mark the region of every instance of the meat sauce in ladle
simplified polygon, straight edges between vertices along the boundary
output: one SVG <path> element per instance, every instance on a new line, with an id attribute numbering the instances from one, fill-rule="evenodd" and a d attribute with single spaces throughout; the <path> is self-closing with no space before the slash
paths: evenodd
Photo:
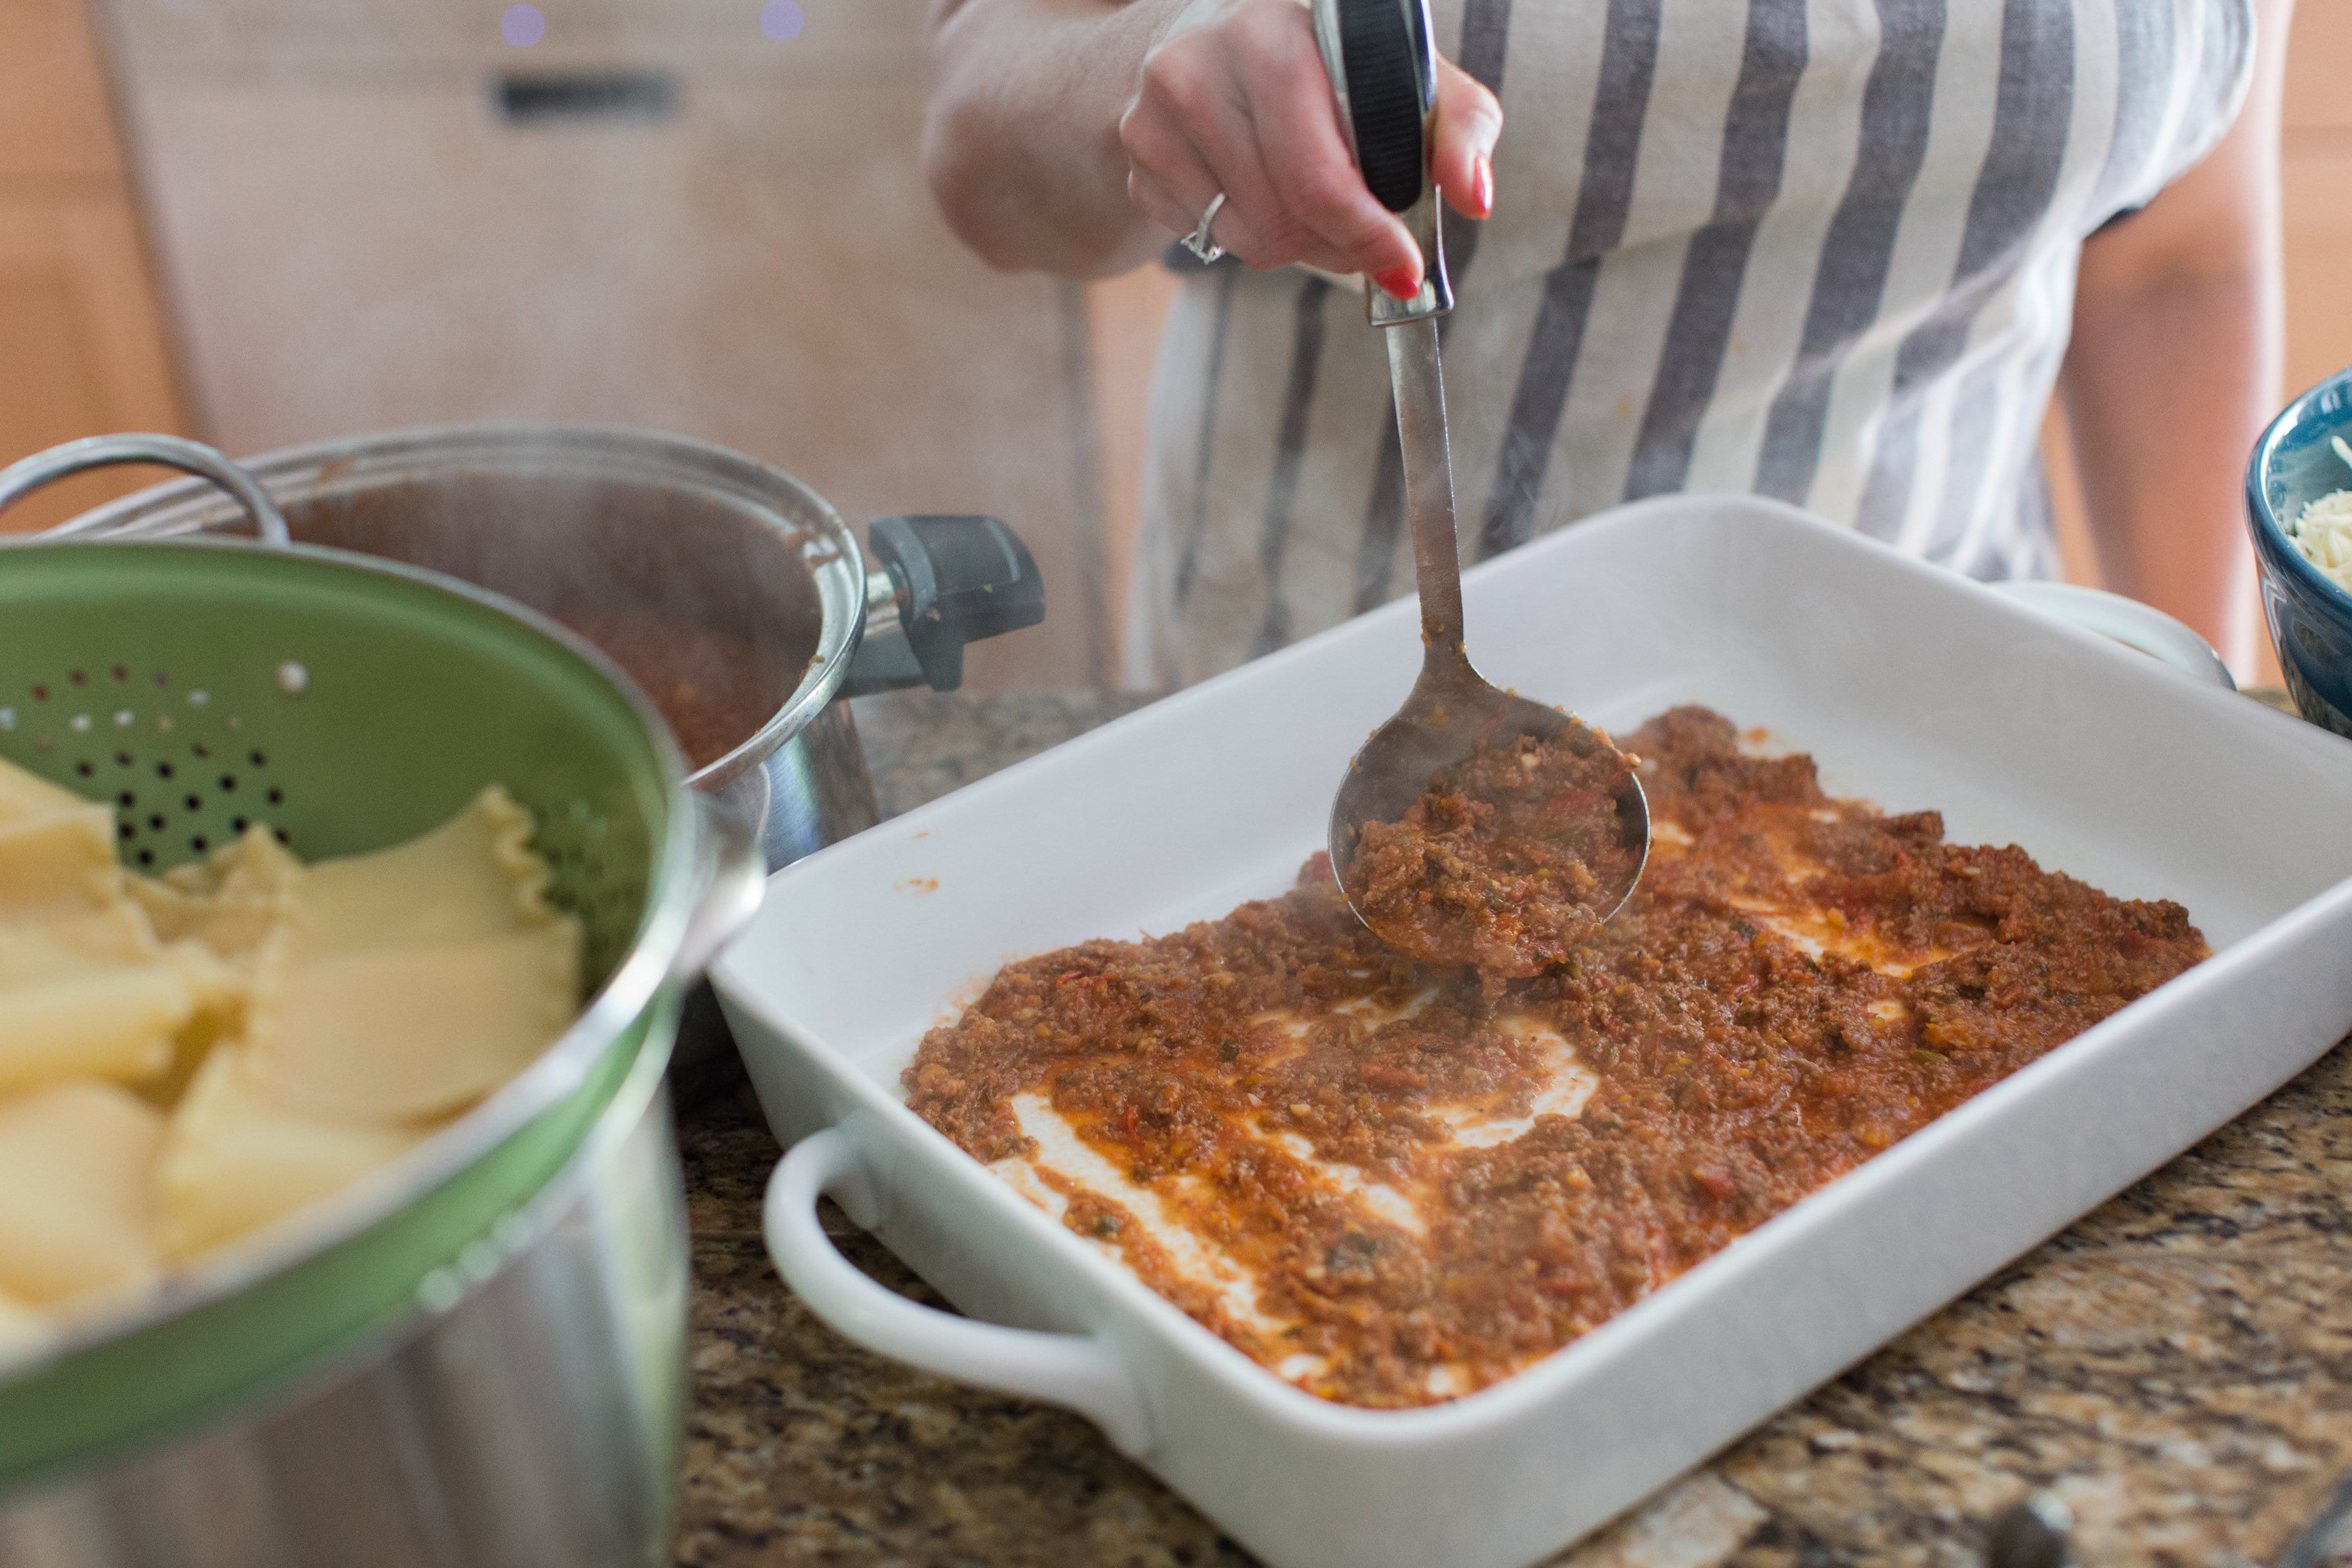
<path id="1" fill-rule="evenodd" d="M 1466 655 L 1434 317 L 1386 330 L 1403 447 L 1423 619 L 1423 668 L 1402 708 L 1352 759 L 1334 802 L 1328 842 L 1334 871 L 1355 913 L 1388 944 L 1415 960 L 1505 977 L 1532 976 L 1590 938 L 1631 896 L 1647 855 L 1647 805 L 1631 763 L 1596 726 L 1496 687 L 1478 675 Z"/>
<path id="2" fill-rule="evenodd" d="M 1649 811 L 1632 763 L 1595 726 L 1492 685 L 1467 660 L 1437 320 L 1450 307 L 1435 184 L 1425 174 L 1426 120 L 1419 194 L 1402 214 L 1425 257 L 1423 289 L 1409 302 L 1370 291 L 1369 315 L 1386 339 L 1401 442 L 1423 625 L 1423 668 L 1402 707 L 1354 757 L 1334 801 L 1328 837 L 1332 867 L 1352 910 L 1387 944 L 1423 963 L 1475 967 L 1490 982 L 1535 974 L 1591 938 L 1632 895 L 1648 852 Z M 1315 10 L 1350 127 L 1360 132 L 1348 85 L 1356 67 L 1346 59 L 1328 0 Z M 1420 95 L 1425 118 L 1433 100 L 1425 69 Z"/>

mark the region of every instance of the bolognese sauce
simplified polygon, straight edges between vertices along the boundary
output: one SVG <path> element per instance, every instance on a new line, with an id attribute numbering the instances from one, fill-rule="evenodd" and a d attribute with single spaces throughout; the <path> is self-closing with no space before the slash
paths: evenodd
<path id="1" fill-rule="evenodd" d="M 1642 870 L 1643 847 L 1622 839 L 1618 803 L 1633 778 L 1633 763 L 1597 731 L 1580 725 L 1550 737 L 1511 735 L 1481 742 L 1470 758 L 1436 774 L 1399 821 L 1364 823 L 1349 870 L 1351 900 L 1367 925 L 1411 957 L 1475 968 L 1488 978 L 1530 977 L 1593 937 Z"/>
<path id="2" fill-rule="evenodd" d="M 1809 757 L 1749 755 L 1722 717 L 1682 708 L 1631 736 L 1654 825 L 1650 868 L 1626 910 L 1541 974 L 1484 989 L 1475 973 L 1412 967 L 1354 919 L 1318 855 L 1289 892 L 1156 940 L 1089 942 L 1008 965 L 960 1018 L 928 1034 L 904 1079 L 914 1110 L 1212 1330 L 1286 1380 L 1326 1398 L 1367 1406 L 1423 1405 L 1480 1389 L 1569 1342 L 1785 1208 L 2208 955 L 2179 904 L 2116 900 L 2006 848 L 1948 845 L 1936 812 L 1894 816 L 1822 794 Z"/>
<path id="3" fill-rule="evenodd" d="M 655 703 L 673 731 L 692 770 L 708 766 L 749 740 L 792 698 L 800 673 L 782 668 L 749 637 L 623 612 L 567 616 L 566 623 L 622 667 Z"/>

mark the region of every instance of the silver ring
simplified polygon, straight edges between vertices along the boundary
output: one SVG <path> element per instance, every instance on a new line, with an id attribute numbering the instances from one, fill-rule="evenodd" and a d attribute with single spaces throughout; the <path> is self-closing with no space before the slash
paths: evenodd
<path id="1" fill-rule="evenodd" d="M 1221 191 L 1213 198 L 1205 209 L 1196 228 L 1181 242 L 1202 265 L 1214 264 L 1224 253 L 1224 248 L 1212 237 L 1212 226 L 1226 202 L 1226 195 Z"/>

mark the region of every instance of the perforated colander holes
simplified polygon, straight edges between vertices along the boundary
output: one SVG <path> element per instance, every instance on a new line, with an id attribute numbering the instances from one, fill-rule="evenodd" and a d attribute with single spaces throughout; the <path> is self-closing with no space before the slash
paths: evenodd
<path id="1" fill-rule="evenodd" d="M 268 756 L 259 750 L 198 737 L 179 743 L 175 710 L 205 723 L 241 730 L 238 716 L 216 714 L 211 692 L 200 688 L 177 696 L 168 670 L 142 676 L 128 665 L 110 665 L 102 669 L 103 682 L 125 689 L 124 697 L 150 685 L 154 694 L 139 706 L 54 714 L 69 739 L 83 742 L 68 748 L 73 779 L 86 797 L 112 805 L 117 814 L 116 835 L 127 860 L 145 870 L 193 855 L 201 856 L 260 825 L 268 827 L 280 843 L 291 842 L 286 830 L 270 826 L 263 810 L 285 805 L 283 789 L 251 778 L 251 770 L 268 765 Z M 37 681 L 26 688 L 30 706 L 7 705 L 0 731 L 30 730 L 37 752 L 51 752 L 54 742 L 37 720 L 44 708 L 74 690 L 101 686 L 100 676 L 85 668 L 68 670 L 61 680 Z M 109 735 L 121 737 L 120 749 L 84 751 Z"/>
<path id="2" fill-rule="evenodd" d="M 157 869 L 192 856 L 202 857 L 261 825 L 290 847 L 290 835 L 270 818 L 287 805 L 284 788 L 264 773 L 269 760 L 265 751 L 244 741 L 241 714 L 221 711 L 213 693 L 202 687 L 181 690 L 169 669 L 143 672 L 126 663 L 79 666 L 25 685 L 0 711 L 0 731 L 24 733 L 37 754 L 58 754 L 82 795 L 115 808 L 117 836 L 126 860 L 142 869 Z M 299 697 L 310 685 L 308 669 L 289 665 L 274 671 L 279 692 Z"/>
<path id="3" fill-rule="evenodd" d="M 541 810 L 534 847 L 552 872 L 552 900 L 581 921 L 586 940 L 586 959 L 591 973 L 608 973 L 625 954 L 639 912 L 639 889 L 622 872 L 631 857 L 615 853 L 615 837 L 612 823 L 585 799 L 574 799 L 555 809 Z"/>

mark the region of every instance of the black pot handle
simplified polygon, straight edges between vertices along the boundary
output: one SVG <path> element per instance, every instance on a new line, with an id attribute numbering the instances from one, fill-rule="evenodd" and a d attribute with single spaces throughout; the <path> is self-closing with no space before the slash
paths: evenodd
<path id="1" fill-rule="evenodd" d="M 965 644 L 1036 625 L 1045 615 L 1042 576 L 1028 549 L 1003 521 L 984 516 L 915 516 L 878 519 L 869 528 L 870 553 L 877 572 L 886 574 L 896 615 L 868 620 L 869 650 L 862 650 L 851 675 L 852 692 L 921 683 L 944 692 L 961 687 Z M 889 649 L 887 635 L 892 624 L 903 637 L 903 648 Z"/>

